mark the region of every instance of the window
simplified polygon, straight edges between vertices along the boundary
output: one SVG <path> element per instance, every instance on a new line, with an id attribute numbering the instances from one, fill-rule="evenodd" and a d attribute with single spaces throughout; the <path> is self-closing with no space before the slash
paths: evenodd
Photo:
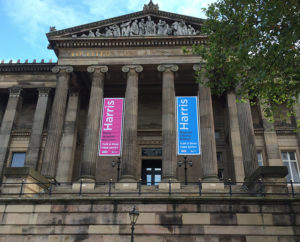
<path id="1" fill-rule="evenodd" d="M 291 151 L 287 152 L 286 150 L 285 152 L 281 152 L 283 164 L 288 168 L 288 175 L 286 176 L 286 180 L 289 182 L 291 180 L 294 182 L 300 182 L 299 173 L 299 169 L 297 161 L 295 152 Z"/>
<path id="2" fill-rule="evenodd" d="M 26 153 L 24 152 L 13 152 L 12 155 L 11 163 L 11 167 L 24 167 Z"/>
<path id="3" fill-rule="evenodd" d="M 262 153 L 263 152 L 259 151 L 257 153 L 258 164 L 259 166 L 263 166 L 263 158 Z"/>

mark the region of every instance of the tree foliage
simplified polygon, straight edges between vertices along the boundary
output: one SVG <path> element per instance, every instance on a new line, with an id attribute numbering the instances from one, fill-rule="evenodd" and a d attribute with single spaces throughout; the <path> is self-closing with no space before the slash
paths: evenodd
<path id="1" fill-rule="evenodd" d="M 272 118 L 277 106 L 284 104 L 290 110 L 297 100 L 300 90 L 300 57 L 299 53 L 300 47 L 300 4 L 299 0 L 219 0 L 215 3 L 212 3 L 205 11 L 207 18 L 204 23 L 201 31 L 209 37 L 208 46 L 193 46 L 193 52 L 200 55 L 206 61 L 205 74 L 208 79 L 207 85 L 218 95 L 222 95 L 225 91 L 239 87 L 238 91 L 241 99 L 248 98 L 251 100 L 258 100 L 264 108 L 267 117 Z M 200 77 L 202 75 L 198 75 L 198 81 L 203 82 Z"/>

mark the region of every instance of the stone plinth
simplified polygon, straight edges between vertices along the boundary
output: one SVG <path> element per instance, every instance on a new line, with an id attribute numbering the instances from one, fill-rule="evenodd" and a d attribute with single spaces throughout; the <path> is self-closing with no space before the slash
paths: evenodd
<path id="1" fill-rule="evenodd" d="M 168 190 L 170 186 L 170 184 L 166 182 L 162 182 L 164 183 L 159 183 L 159 184 L 158 186 L 160 190 Z M 179 190 L 181 188 L 180 183 L 176 182 L 177 183 L 171 183 L 171 191 L 174 190 Z"/>
<path id="2" fill-rule="evenodd" d="M 277 193 L 276 195 L 286 195 L 288 191 L 287 190 L 287 186 L 286 182 L 284 178 L 288 174 L 288 170 L 287 167 L 283 166 L 261 166 L 253 172 L 251 176 L 245 180 L 244 185 L 249 189 L 254 192 L 256 192 L 264 194 L 264 195 L 268 196 L 268 193 Z M 263 184 L 263 190 L 260 189 Z"/>
<path id="3" fill-rule="evenodd" d="M 133 183 L 116 183 L 115 185 L 115 189 L 118 190 L 136 190 L 137 188 L 137 183 L 131 182 Z"/>
<path id="4" fill-rule="evenodd" d="M 209 183 L 202 183 L 202 191 L 209 190 L 215 190 L 213 191 L 220 190 L 224 190 L 224 183 L 218 183 L 213 182 Z"/>
<path id="5" fill-rule="evenodd" d="M 81 188 L 82 192 L 84 190 L 94 190 L 95 188 L 95 181 L 96 180 L 87 178 L 83 178 L 81 179 L 77 182 L 73 183 L 72 188 L 74 190 L 79 191 L 81 186 Z"/>
<path id="6" fill-rule="evenodd" d="M 20 193 L 25 194 L 21 196 L 27 197 L 31 197 L 35 194 L 43 192 L 49 188 L 50 186 L 50 182 L 36 171 L 34 169 L 27 167 L 7 167 L 4 171 L 4 175 L 6 178 L 6 180 L 2 187 L 2 192 L 5 193 L 19 195 Z M 23 187 L 22 187 L 22 183 L 23 183 Z M 21 190 L 21 186 L 22 188 L 22 192 Z"/>

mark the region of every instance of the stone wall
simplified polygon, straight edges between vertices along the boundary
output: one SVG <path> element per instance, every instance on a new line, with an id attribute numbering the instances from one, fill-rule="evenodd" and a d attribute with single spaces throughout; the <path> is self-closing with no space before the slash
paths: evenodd
<path id="1" fill-rule="evenodd" d="M 172 197 L 168 198 L 85 198 L 72 198 L 59 198 L 1 199 L 0 212 L 1 212 L 0 241 L 109 241 L 120 242 L 130 241 L 130 222 L 128 214 L 135 204 L 140 213 L 135 230 L 135 242 L 149 241 L 154 242 L 195 242 L 206 241 L 215 242 L 219 241 L 254 242 L 287 242 L 300 240 L 300 199 L 283 198 L 208 198 L 203 197 L 185 198 Z"/>

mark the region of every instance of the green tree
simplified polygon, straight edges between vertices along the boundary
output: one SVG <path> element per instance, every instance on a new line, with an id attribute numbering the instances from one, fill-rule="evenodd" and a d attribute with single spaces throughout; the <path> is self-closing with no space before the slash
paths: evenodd
<path id="1" fill-rule="evenodd" d="M 272 119 L 277 107 L 283 104 L 287 106 L 288 110 L 292 110 L 292 106 L 296 103 L 300 90 L 300 57 L 299 53 L 300 47 L 300 4 L 299 0 L 218 0 L 216 3 L 212 3 L 205 11 L 207 18 L 203 23 L 202 32 L 208 36 L 208 46 L 193 46 L 193 52 L 201 56 L 206 61 L 205 74 L 209 81 L 205 85 L 209 86 L 215 94 L 221 95 L 226 91 L 240 86 L 238 93 L 243 101 L 244 98 L 258 101 L 264 108 L 266 116 Z M 204 81 L 199 77 L 202 75 L 198 75 L 199 82 Z"/>

